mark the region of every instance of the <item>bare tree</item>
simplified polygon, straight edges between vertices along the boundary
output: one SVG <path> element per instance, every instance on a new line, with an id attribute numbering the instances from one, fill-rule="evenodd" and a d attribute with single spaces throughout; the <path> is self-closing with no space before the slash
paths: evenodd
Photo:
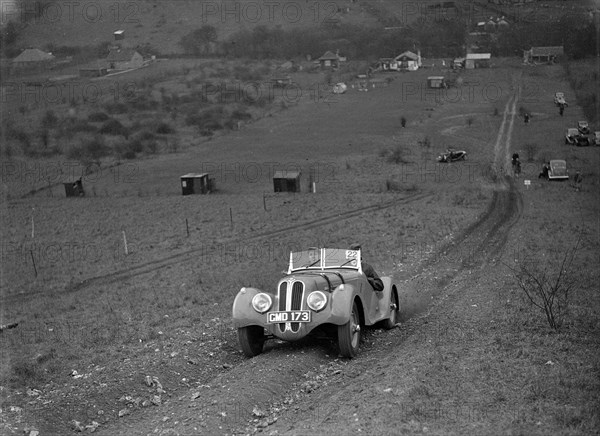
<path id="1" fill-rule="evenodd" d="M 566 250 L 558 265 L 543 264 L 536 258 L 525 259 L 516 267 L 507 265 L 514 275 L 520 288 L 525 294 L 532 305 L 542 310 L 545 314 L 549 326 L 556 330 L 561 327 L 568 313 L 569 296 L 571 292 L 579 283 L 578 275 L 573 269 L 573 263 L 580 246 L 581 235 L 573 246 Z"/>

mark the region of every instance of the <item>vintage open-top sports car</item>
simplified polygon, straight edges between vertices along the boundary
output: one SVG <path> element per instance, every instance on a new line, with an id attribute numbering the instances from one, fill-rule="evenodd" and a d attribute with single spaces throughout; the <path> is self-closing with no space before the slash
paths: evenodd
<path id="1" fill-rule="evenodd" d="M 399 314 L 399 294 L 390 277 L 380 277 L 384 285 L 383 291 L 375 292 L 363 271 L 360 250 L 320 248 L 313 248 L 305 251 L 291 253 L 287 274 L 278 281 L 276 289 L 272 291 L 263 291 L 250 287 L 244 287 L 238 292 L 233 304 L 233 323 L 238 332 L 239 343 L 244 354 L 249 357 L 261 354 L 266 339 L 277 338 L 287 341 L 296 341 L 316 331 L 330 332 L 336 330 L 340 354 L 345 357 L 354 357 L 359 349 L 362 327 L 379 323 L 385 328 L 391 329 L 397 325 Z"/>

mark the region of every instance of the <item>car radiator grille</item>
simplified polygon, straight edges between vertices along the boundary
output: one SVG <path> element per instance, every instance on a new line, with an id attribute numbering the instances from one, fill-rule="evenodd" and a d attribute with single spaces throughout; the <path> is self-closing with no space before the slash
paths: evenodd
<path id="1" fill-rule="evenodd" d="M 279 311 L 301 310 L 302 306 L 304 287 L 303 282 L 297 281 L 292 283 L 291 290 L 290 289 L 287 282 L 281 283 L 279 290 Z M 281 332 L 284 332 L 286 328 L 286 324 L 289 324 L 289 328 L 294 332 L 299 331 L 300 324 L 296 322 L 290 323 L 280 323 L 278 326 Z M 288 302 L 290 303 L 288 309 Z"/>

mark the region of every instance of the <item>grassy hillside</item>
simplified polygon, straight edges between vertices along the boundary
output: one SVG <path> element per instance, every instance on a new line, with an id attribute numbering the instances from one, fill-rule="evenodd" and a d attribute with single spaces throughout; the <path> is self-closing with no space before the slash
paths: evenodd
<path id="1" fill-rule="evenodd" d="M 76 5 L 69 10 L 63 5 L 47 6 L 41 16 L 30 20 L 17 43 L 23 46 L 44 46 L 50 42 L 57 46 L 74 46 L 95 45 L 111 39 L 114 31 L 120 29 L 125 30 L 127 43 L 134 46 L 149 44 L 164 54 L 182 52 L 178 43 L 183 36 L 204 25 L 213 25 L 217 30 L 220 41 L 242 29 L 250 29 L 258 25 L 279 26 L 285 30 L 300 27 L 311 27 L 341 23 L 369 25 L 377 21 L 369 12 L 367 5 L 340 0 L 325 2 L 301 2 L 285 0 L 269 5 L 248 0 L 235 1 L 203 2 L 192 0 L 177 0 L 173 1 L 147 0 L 134 1 L 123 0 Z M 16 18 L 23 22 L 23 15 L 15 14 Z"/>

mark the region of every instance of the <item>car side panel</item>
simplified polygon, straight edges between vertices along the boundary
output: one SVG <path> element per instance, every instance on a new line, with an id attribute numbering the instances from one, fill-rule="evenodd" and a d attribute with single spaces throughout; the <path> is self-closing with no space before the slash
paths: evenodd
<path id="1" fill-rule="evenodd" d="M 392 281 L 390 277 L 381 277 L 385 289 L 380 293 L 374 292 L 369 286 L 369 295 L 364 299 L 367 299 L 369 303 L 365 309 L 365 325 L 371 325 L 389 317 L 391 311 L 390 308 Z"/>

